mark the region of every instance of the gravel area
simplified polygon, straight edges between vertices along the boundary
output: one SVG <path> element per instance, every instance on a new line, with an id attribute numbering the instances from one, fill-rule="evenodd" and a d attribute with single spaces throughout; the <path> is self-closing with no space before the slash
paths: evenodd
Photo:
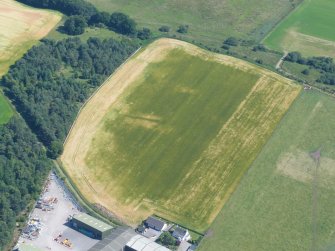
<path id="1" fill-rule="evenodd" d="M 30 219 L 39 219 L 41 223 L 41 228 L 39 236 L 35 239 L 31 240 L 22 236 L 20 238 L 18 244 L 23 243 L 31 244 L 43 250 L 68 251 L 68 250 L 81 251 L 87 250 L 96 244 L 100 240 L 92 239 L 74 230 L 67 226 L 67 219 L 73 215 L 83 211 L 77 203 L 59 178 L 51 172 L 49 180 L 44 192 L 41 197 L 42 200 L 47 200 L 51 198 L 56 198 L 57 202 L 52 204 L 53 209 L 50 211 L 45 211 L 36 207 L 31 214 Z M 67 239 L 72 243 L 72 247 L 70 248 L 58 243 L 54 239 L 61 234 L 60 241 Z"/>

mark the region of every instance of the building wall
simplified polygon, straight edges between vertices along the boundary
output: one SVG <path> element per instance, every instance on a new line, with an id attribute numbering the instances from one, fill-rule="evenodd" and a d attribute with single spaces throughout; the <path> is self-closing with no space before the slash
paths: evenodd
<path id="1" fill-rule="evenodd" d="M 102 232 L 76 219 L 72 219 L 72 226 L 80 232 L 81 232 L 84 234 L 97 239 L 101 239 L 100 240 L 104 238 L 111 233 L 111 229 L 106 231 L 104 231 Z M 83 230 L 85 231 L 80 231 Z"/>

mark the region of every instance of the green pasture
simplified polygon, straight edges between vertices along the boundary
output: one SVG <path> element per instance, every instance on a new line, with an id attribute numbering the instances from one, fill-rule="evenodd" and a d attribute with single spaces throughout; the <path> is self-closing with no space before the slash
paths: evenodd
<path id="1" fill-rule="evenodd" d="M 335 119 L 333 115 L 335 110 L 335 99 L 317 92 L 305 91 L 295 102 L 279 125 L 276 131 L 242 180 L 238 188 L 225 206 L 212 225 L 200 247 L 199 251 L 226 250 L 232 251 L 247 250 L 270 250 L 275 251 L 284 250 L 288 251 L 305 250 L 334 250 L 335 244 L 335 216 L 334 212 L 335 204 Z M 318 150 L 321 154 L 319 167 L 310 154 Z"/>
<path id="2" fill-rule="evenodd" d="M 3 95 L 1 91 L 0 92 L 0 125 L 3 124 L 7 123 L 10 118 L 13 114 L 13 111 L 10 105 L 7 100 Z"/>
<path id="3" fill-rule="evenodd" d="M 158 0 L 88 0 L 92 3 L 100 10 L 112 12 L 119 11 L 126 13 L 135 19 L 140 26 L 148 27 L 158 34 L 158 28 L 164 25 L 171 27 L 171 31 L 169 35 L 174 35 L 181 36 L 176 31 L 179 25 L 189 25 L 189 33 L 181 37 L 191 40 L 195 40 L 211 46 L 220 46 L 225 38 L 232 36 L 259 41 L 285 16 L 293 9 L 293 5 L 301 1 L 299 0 L 287 1 L 265 0 L 223 0 L 219 1 L 197 0 L 182 0 L 178 1 Z"/>
<path id="4" fill-rule="evenodd" d="M 284 51 L 290 51 L 297 50 L 302 52 L 307 55 L 331 54 L 335 55 L 333 52 L 335 48 L 335 34 L 334 30 L 335 16 L 335 1 L 331 0 L 305 0 L 302 4 L 283 21 L 264 41 L 267 46 L 272 49 Z"/>

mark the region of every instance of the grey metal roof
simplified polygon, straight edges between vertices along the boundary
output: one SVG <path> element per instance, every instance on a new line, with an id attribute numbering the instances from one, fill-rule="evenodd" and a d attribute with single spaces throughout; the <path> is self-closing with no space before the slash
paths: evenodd
<path id="1" fill-rule="evenodd" d="M 134 230 L 130 228 L 126 227 L 118 227 L 112 231 L 112 233 L 102 240 L 93 246 L 89 251 L 122 251 L 126 244 L 130 241 L 133 236 L 137 236 Z"/>
<path id="2" fill-rule="evenodd" d="M 166 223 L 158 219 L 153 217 L 149 217 L 145 222 L 147 226 L 160 230 L 162 230 L 164 226 Z"/>
<path id="3" fill-rule="evenodd" d="M 126 246 L 132 248 L 133 250 L 140 251 L 171 251 L 171 250 L 165 247 L 160 245 L 152 240 L 145 237 L 141 235 L 135 235 L 137 236 L 132 237 L 132 239 L 128 242 Z"/>
<path id="4" fill-rule="evenodd" d="M 76 215 L 73 216 L 73 219 L 75 219 L 78 221 L 82 222 L 91 227 L 98 230 L 99 231 L 104 232 L 113 228 L 113 227 L 91 216 L 87 214 L 83 213 Z"/>
<path id="5" fill-rule="evenodd" d="M 185 236 L 185 235 L 187 232 L 187 230 L 179 227 L 176 227 L 174 230 L 173 234 L 175 234 L 181 236 Z"/>

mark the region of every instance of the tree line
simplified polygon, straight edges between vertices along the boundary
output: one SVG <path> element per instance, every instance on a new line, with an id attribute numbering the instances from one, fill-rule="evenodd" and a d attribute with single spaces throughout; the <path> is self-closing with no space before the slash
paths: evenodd
<path id="1" fill-rule="evenodd" d="M 329 57 L 310 57 L 306 58 L 301 55 L 301 53 L 297 52 L 290 52 L 285 59 L 287 61 L 300 64 L 308 66 L 309 68 L 317 70 L 320 74 L 320 76 L 317 80 L 317 82 L 323 83 L 329 85 L 335 85 L 335 64 L 333 59 Z M 303 74 L 308 75 L 310 70 L 306 69 L 302 71 Z"/>
<path id="2" fill-rule="evenodd" d="M 70 38 L 61 41 L 43 40 L 39 46 L 35 46 L 10 68 L 9 72 L 2 78 L 1 84 L 7 97 L 11 100 L 38 138 L 48 148 L 48 156 L 51 158 L 57 158 L 62 152 L 63 147 L 63 142 L 82 104 L 102 82 L 139 47 L 135 42 L 127 40 L 117 41 L 113 39 L 101 40 L 97 38 L 90 38 L 86 42 L 82 42 L 79 38 Z"/>
<path id="3" fill-rule="evenodd" d="M 42 145 L 20 117 L 15 116 L 6 124 L 0 126 L 0 250 L 4 250 L 7 244 L 11 241 L 16 222 L 20 214 L 32 200 L 36 200 L 40 194 L 42 185 L 52 164 L 50 160 L 47 158 L 46 153 Z"/>
<path id="4" fill-rule="evenodd" d="M 151 32 L 149 28 L 144 28 L 141 30 L 137 30 L 137 25 L 135 21 L 127 15 L 123 13 L 117 12 L 110 14 L 106 12 L 101 12 L 97 10 L 95 6 L 88 2 L 83 0 L 38 0 L 40 1 L 32 0 L 17 0 L 23 3 L 34 7 L 51 9 L 59 11 L 69 16 L 62 28 L 64 32 L 70 35 L 78 35 L 82 34 L 87 26 L 103 26 L 107 27 L 115 32 L 128 36 L 137 37 L 143 40 L 151 38 Z"/>

